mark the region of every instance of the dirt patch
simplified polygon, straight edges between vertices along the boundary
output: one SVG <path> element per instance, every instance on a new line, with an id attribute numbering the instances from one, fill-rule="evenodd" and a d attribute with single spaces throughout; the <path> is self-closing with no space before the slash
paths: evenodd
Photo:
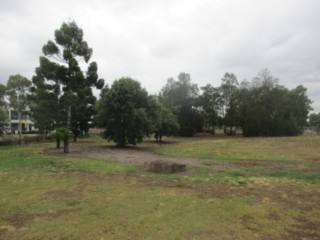
<path id="1" fill-rule="evenodd" d="M 54 211 L 50 211 L 39 214 L 31 215 L 24 215 L 6 216 L 2 217 L 2 219 L 10 224 L 11 225 L 9 225 L 11 229 L 7 228 L 0 228 L 0 236 L 2 231 L 2 233 L 4 233 L 9 230 L 21 229 L 21 228 L 25 227 L 28 223 L 32 222 L 36 219 L 39 218 L 54 219 L 66 214 L 78 211 L 78 209 L 71 208 L 69 209 Z"/>
<path id="2" fill-rule="evenodd" d="M 78 196 L 78 194 L 72 191 L 64 190 L 53 190 L 55 191 L 51 191 L 46 193 L 48 196 L 52 196 L 58 198 L 70 198 Z"/>
<path id="3" fill-rule="evenodd" d="M 301 218 L 296 219 L 297 223 L 293 225 L 288 229 L 286 233 L 283 237 L 283 239 L 298 240 L 302 239 L 315 240 L 319 240 L 320 238 L 319 222 L 314 222 L 310 221 L 302 216 Z"/>
<path id="4" fill-rule="evenodd" d="M 244 160 L 246 161 L 242 161 L 234 162 L 234 165 L 238 167 L 257 167 L 272 168 L 273 166 L 272 162 L 271 161 L 255 160 Z"/>
<path id="5" fill-rule="evenodd" d="M 13 216 L 6 216 L 2 217 L 3 220 L 10 223 L 10 225 L 17 229 L 25 226 L 26 223 L 29 222 L 33 221 L 35 218 L 35 216 L 33 215 L 17 215 Z"/>
<path id="6" fill-rule="evenodd" d="M 169 157 L 157 154 L 147 149 L 137 147 L 133 147 L 119 148 L 111 146 L 72 146 L 68 155 L 68 157 L 72 157 L 87 158 L 103 160 L 116 162 L 129 164 L 133 165 L 137 167 L 146 166 L 153 162 L 161 162 L 161 161 L 181 164 L 185 164 L 195 166 L 205 166 L 205 164 L 197 159 L 187 158 L 181 158 Z M 50 148 L 45 150 L 45 154 L 60 156 L 65 156 L 61 149 Z"/>

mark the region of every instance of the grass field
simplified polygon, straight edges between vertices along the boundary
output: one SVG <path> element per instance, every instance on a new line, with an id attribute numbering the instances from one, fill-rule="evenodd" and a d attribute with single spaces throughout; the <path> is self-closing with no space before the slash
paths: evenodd
<path id="1" fill-rule="evenodd" d="M 154 174 L 142 169 L 129 165 L 92 159 L 45 155 L 44 149 L 55 147 L 53 143 L 25 145 L 27 146 L 0 147 L 0 239 L 33 239 L 97 239 L 247 239 L 296 239 L 315 240 L 320 238 L 320 136 L 303 136 L 287 138 L 232 138 L 208 137 L 187 139 L 179 138 L 166 139 L 170 144 L 157 145 L 150 141 L 138 147 L 162 154 L 179 158 L 199 158 L 200 166 L 189 166 L 187 172 L 176 174 Z M 80 142 L 76 145 L 98 145 L 106 144 L 97 138 Z"/>

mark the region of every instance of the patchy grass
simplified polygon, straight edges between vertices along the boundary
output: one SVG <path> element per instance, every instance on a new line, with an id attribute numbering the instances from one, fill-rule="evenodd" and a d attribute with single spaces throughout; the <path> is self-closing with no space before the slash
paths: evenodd
<path id="1" fill-rule="evenodd" d="M 320 157 L 320 136 L 304 135 L 305 136 L 294 137 L 246 138 L 221 138 L 217 137 L 207 138 L 192 138 L 179 140 L 179 138 L 175 139 L 176 144 L 168 144 L 161 148 L 157 149 L 157 152 L 169 156 L 197 158 L 203 160 L 302 160 L 319 161 Z"/>
<path id="2" fill-rule="evenodd" d="M 217 137 L 197 139 L 190 138 L 181 140 L 177 138 L 174 144 L 166 144 L 154 151 L 167 156 L 196 158 L 202 161 L 203 163 L 216 169 L 215 173 L 208 174 L 210 178 L 219 179 L 228 178 L 226 179 L 242 178 L 249 179 L 251 178 L 264 177 L 272 178 L 276 180 L 287 178 L 295 180 L 303 180 L 309 182 L 315 182 L 320 181 L 320 136 L 301 136 L 297 137 L 259 138 L 221 138 Z M 208 171 L 204 169 L 200 169 L 197 173 L 198 177 L 203 175 L 202 173 Z"/>
<path id="3" fill-rule="evenodd" d="M 281 143 L 280 138 L 260 139 L 195 139 L 171 140 L 179 143 L 158 145 L 153 143 L 146 143 L 142 146 L 168 155 L 199 158 L 206 165 L 190 168 L 187 172 L 175 175 L 161 174 L 152 174 L 129 165 L 91 159 L 48 156 L 43 154 L 44 148 L 53 147 L 53 144 L 37 144 L 26 146 L 0 147 L 0 239 L 117 239 L 269 239 L 320 239 L 320 216 L 319 145 L 320 137 L 299 137 L 287 139 L 288 145 Z M 100 139 L 90 142 L 80 141 L 77 145 L 101 144 Z M 306 148 L 296 149 L 299 144 Z M 231 153 L 223 146 L 233 149 Z M 220 158 L 216 158 L 217 152 L 221 153 Z M 251 158 L 255 153 L 259 158 Z M 249 150 L 243 149 L 247 146 Z"/>

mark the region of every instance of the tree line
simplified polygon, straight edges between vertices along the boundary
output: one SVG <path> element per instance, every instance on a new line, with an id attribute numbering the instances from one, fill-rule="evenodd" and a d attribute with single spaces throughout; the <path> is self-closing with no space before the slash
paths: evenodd
<path id="1" fill-rule="evenodd" d="M 39 65 L 35 70 L 32 82 L 19 75 L 11 76 L 6 87 L 0 86 L 0 101 L 3 102 L 3 96 L 9 93 L 11 106 L 23 111 L 26 103 L 30 108 L 31 117 L 39 131 L 44 134 L 54 130 L 53 136 L 64 142 L 64 151 L 68 152 L 69 139 L 72 135 L 75 141 L 80 134 L 88 131 L 90 127 L 94 125 L 105 129 L 104 136 L 108 141 L 113 141 L 119 146 L 141 143 L 146 136 L 154 135 L 157 140 L 161 141 L 163 136 L 192 136 L 198 132 L 209 132 L 213 134 L 217 128 L 223 129 L 224 133 L 228 135 L 235 135 L 240 128 L 244 136 L 291 136 L 301 134 L 308 118 L 311 102 L 307 95 L 307 89 L 301 85 L 291 90 L 279 84 L 279 79 L 273 76 L 268 69 L 264 69 L 250 81 L 245 80 L 240 83 L 234 73 L 225 73 L 221 80 L 221 84 L 216 87 L 209 84 L 200 88 L 192 82 L 190 74 L 181 72 L 176 79 L 170 77 L 158 95 L 151 95 L 142 87 L 139 82 L 129 77 L 115 80 L 111 86 L 104 86 L 104 80 L 98 77 L 98 64 L 90 60 L 93 51 L 83 39 L 83 32 L 75 22 L 67 22 L 54 32 L 55 40 L 49 40 L 43 47 L 43 56 L 40 56 Z M 99 101 L 93 94 L 92 88 L 101 89 Z M 24 92 L 17 95 L 17 86 L 23 87 Z M 81 70 L 84 65 L 87 71 Z M 0 119 L 4 115 L 0 111 Z M 19 104 L 25 104 L 19 108 Z"/>

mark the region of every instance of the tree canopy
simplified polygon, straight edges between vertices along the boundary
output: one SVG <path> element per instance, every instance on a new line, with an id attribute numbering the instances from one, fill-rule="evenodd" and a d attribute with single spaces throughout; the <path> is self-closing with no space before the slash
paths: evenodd
<path id="1" fill-rule="evenodd" d="M 76 23 L 73 21 L 67 23 L 63 23 L 61 27 L 55 31 L 55 41 L 49 40 L 42 48 L 44 56 L 40 56 L 40 65 L 36 70 L 36 74 L 33 78 L 33 93 L 31 97 L 33 101 L 32 109 L 34 118 L 38 127 L 43 131 L 48 131 L 56 127 L 64 126 L 73 132 L 76 137 L 82 131 L 87 131 L 90 122 L 94 113 L 94 106 L 96 99 L 93 94 L 92 87 L 100 89 L 104 86 L 104 80 L 98 78 L 97 72 L 98 68 L 95 62 L 89 63 L 93 50 L 89 47 L 87 42 L 83 40 L 83 30 L 78 27 Z M 89 64 L 85 75 L 80 66 L 83 62 Z M 65 152 L 68 152 L 68 139 L 66 142 Z"/>
<path id="2" fill-rule="evenodd" d="M 18 129 L 19 133 L 19 137 L 21 140 L 22 128 L 22 113 L 27 109 L 28 103 L 28 96 L 31 84 L 31 81 L 24 77 L 19 74 L 15 75 L 11 75 L 8 80 L 6 89 L 6 93 L 9 97 L 9 105 L 18 112 L 18 118 L 19 122 Z"/>
<path id="3" fill-rule="evenodd" d="M 97 105 L 97 109 L 98 113 L 96 119 L 99 126 L 106 128 L 104 136 L 107 140 L 115 142 L 119 147 L 123 147 L 128 144 L 132 144 L 135 145 L 142 142 L 144 137 L 148 136 L 153 131 L 154 111 L 155 108 L 153 99 L 148 94 L 146 90 L 141 87 L 139 82 L 138 82 L 128 77 L 127 78 L 123 78 L 114 81 L 110 89 L 106 86 L 101 93 L 101 98 Z"/>
<path id="4" fill-rule="evenodd" d="M 290 90 L 278 84 L 278 79 L 272 76 L 269 71 L 263 70 L 258 77 L 253 79 L 252 83 L 247 87 L 240 90 L 239 98 L 240 120 L 244 136 L 289 136 L 302 134 L 303 128 L 307 122 L 308 114 L 311 109 L 311 103 L 306 93 L 307 89 L 300 85 L 294 89 Z"/>
<path id="5" fill-rule="evenodd" d="M 162 142 L 162 137 L 165 136 L 170 137 L 168 136 L 177 135 L 178 133 L 180 128 L 176 115 L 167 107 L 158 101 L 157 100 L 156 110 L 153 124 L 154 126 L 154 135 L 156 139 L 160 142 Z"/>
<path id="6" fill-rule="evenodd" d="M 203 123 L 200 112 L 196 107 L 196 100 L 198 96 L 199 90 L 197 85 L 191 82 L 190 74 L 181 72 L 179 75 L 177 81 L 172 78 L 168 79 L 167 83 L 162 89 L 159 96 L 159 99 L 163 105 L 170 109 L 177 116 L 178 122 L 180 126 L 179 135 L 182 136 L 191 136 L 198 131 L 202 131 Z"/>

